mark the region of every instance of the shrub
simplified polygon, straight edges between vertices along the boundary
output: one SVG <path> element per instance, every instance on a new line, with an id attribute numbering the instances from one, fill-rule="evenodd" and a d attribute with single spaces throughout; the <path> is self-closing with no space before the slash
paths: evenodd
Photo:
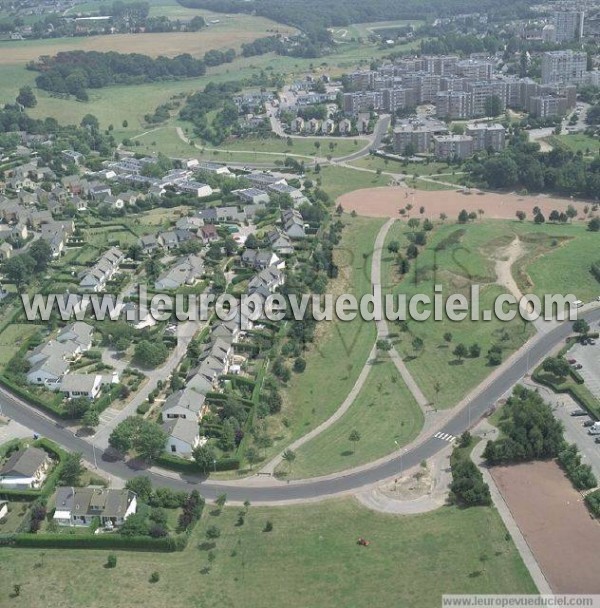
<path id="1" fill-rule="evenodd" d="M 117 556 L 114 554 L 109 554 L 107 558 L 106 568 L 115 568 L 117 564 Z"/>
<path id="2" fill-rule="evenodd" d="M 153 571 L 151 575 L 149 580 L 151 583 L 155 583 L 159 581 L 160 579 L 160 575 L 157 571 Z"/>
<path id="3" fill-rule="evenodd" d="M 273 525 L 271 521 L 269 519 L 265 524 L 263 531 L 266 532 L 271 532 L 273 529 Z"/>

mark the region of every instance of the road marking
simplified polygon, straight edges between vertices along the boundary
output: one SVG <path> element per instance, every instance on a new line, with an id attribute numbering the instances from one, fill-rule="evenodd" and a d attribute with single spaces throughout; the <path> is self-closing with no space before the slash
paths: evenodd
<path id="1" fill-rule="evenodd" d="M 445 433 L 439 432 L 434 435 L 434 438 L 436 438 L 444 441 L 451 442 L 455 440 L 455 436 Z"/>

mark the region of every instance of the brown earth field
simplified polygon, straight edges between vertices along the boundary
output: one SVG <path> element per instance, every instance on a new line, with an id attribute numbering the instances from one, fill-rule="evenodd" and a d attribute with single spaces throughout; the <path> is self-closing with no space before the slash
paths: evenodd
<path id="1" fill-rule="evenodd" d="M 591 517 L 579 492 L 574 489 L 558 464 L 553 461 L 547 461 L 492 468 L 491 473 L 510 510 L 554 593 L 577 594 L 600 594 L 600 523 Z"/>
<path id="2" fill-rule="evenodd" d="M 428 217 L 435 217 L 444 212 L 450 218 L 456 218 L 461 209 L 477 213 L 479 209 L 483 209 L 487 219 L 514 219 L 517 211 L 526 211 L 528 219 L 532 219 L 534 206 L 538 206 L 547 219 L 552 210 L 565 211 L 570 203 L 578 208 L 580 217 L 584 214 L 581 208 L 586 203 L 542 195 L 536 196 L 519 195 L 512 193 L 500 193 L 484 192 L 472 189 L 469 194 L 459 190 L 425 191 L 392 186 L 388 187 L 370 188 L 358 190 L 344 194 L 337 199 L 346 212 L 356 211 L 359 215 L 375 217 L 399 217 L 399 210 L 411 203 L 418 214 L 419 207 L 424 206 Z"/>

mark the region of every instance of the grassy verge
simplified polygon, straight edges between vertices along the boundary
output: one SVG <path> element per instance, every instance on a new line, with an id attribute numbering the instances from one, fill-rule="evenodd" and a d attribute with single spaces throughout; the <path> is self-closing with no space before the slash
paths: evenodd
<path id="1" fill-rule="evenodd" d="M 267 453 L 267 457 L 276 454 L 287 444 L 301 436 L 331 416 L 341 404 L 355 383 L 375 341 L 375 324 L 365 322 L 357 317 L 353 322 L 334 321 L 322 323 L 318 326 L 314 344 L 305 357 L 307 364 L 306 369 L 302 374 L 293 376 L 284 394 L 284 405 L 281 416 L 270 418 L 271 434 L 275 439 L 275 443 Z M 377 219 L 350 217 L 343 219 L 347 223 L 340 245 L 333 254 L 340 269 L 340 277 L 331 284 L 331 293 L 353 293 L 358 296 L 370 291 L 371 257 L 376 236 L 383 222 Z"/>
<path id="2" fill-rule="evenodd" d="M 119 551 L 117 568 L 105 569 L 107 551 L 0 548 L 0 586 L 6 598 L 14 583 L 22 584 L 20 601 L 31 608 L 51 606 L 77 606 L 142 605 L 148 608 L 228 606 L 322 608 L 335 607 L 361 608 L 368 605 L 430 608 L 440 604 L 442 593 L 537 593 L 534 584 L 494 508 L 455 509 L 447 507 L 429 514 L 400 518 L 371 512 L 349 500 L 282 508 L 250 508 L 243 526 L 237 526 L 237 509 L 225 509 L 220 516 L 212 516 L 207 508 L 186 549 L 182 553 L 162 554 Z M 212 550 L 214 561 L 209 565 L 205 530 L 214 524 L 222 531 Z M 355 540 L 361 535 L 371 541 L 370 547 L 358 547 Z M 148 579 L 153 571 L 159 572 L 160 580 L 152 585 Z M 273 531 L 263 532 L 266 521 L 272 521 Z"/>
<path id="3" fill-rule="evenodd" d="M 387 356 L 383 357 L 373 365 L 365 384 L 352 405 L 340 420 L 296 452 L 297 457 L 291 471 L 291 477 L 302 478 L 328 474 L 372 461 L 394 451 L 399 446 L 406 445 L 417 436 L 423 424 L 423 415 L 421 410 L 403 381 L 393 362 Z M 355 444 L 348 439 L 353 430 L 359 431 L 360 439 Z M 286 473 L 286 465 L 282 464 L 282 471 Z"/>

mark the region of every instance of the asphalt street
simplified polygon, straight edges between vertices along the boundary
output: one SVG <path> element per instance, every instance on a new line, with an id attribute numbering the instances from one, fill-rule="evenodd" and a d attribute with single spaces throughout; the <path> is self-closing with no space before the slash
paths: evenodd
<path id="1" fill-rule="evenodd" d="M 320 498 L 354 490 L 394 476 L 433 456 L 448 444 L 444 441 L 433 436 L 420 444 L 389 460 L 358 471 L 342 473 L 337 477 L 319 480 L 308 480 L 285 483 L 269 478 L 261 480 L 263 485 L 243 485 L 238 482 L 223 482 L 206 480 L 199 476 L 174 478 L 150 471 L 146 472 L 156 485 L 188 490 L 195 487 L 208 499 L 214 499 L 217 495 L 226 492 L 229 500 L 236 501 L 249 500 L 254 503 L 268 502 L 272 503 Z M 494 379 L 466 406 L 456 413 L 440 431 L 444 434 L 457 436 L 475 424 L 500 399 L 536 364 L 572 333 L 572 323 L 565 322 L 526 346 L 512 364 Z M 77 437 L 60 422 L 54 422 L 31 407 L 24 404 L 4 390 L 0 390 L 0 403 L 3 414 L 72 451 L 80 452 L 87 461 L 94 463 L 94 448 L 89 442 Z M 99 470 L 124 479 L 140 475 L 141 471 L 130 468 L 124 461 L 110 462 L 104 459 L 102 451 L 96 448 L 96 457 Z M 595 309 L 581 316 L 593 324 L 600 319 L 600 309 Z"/>

